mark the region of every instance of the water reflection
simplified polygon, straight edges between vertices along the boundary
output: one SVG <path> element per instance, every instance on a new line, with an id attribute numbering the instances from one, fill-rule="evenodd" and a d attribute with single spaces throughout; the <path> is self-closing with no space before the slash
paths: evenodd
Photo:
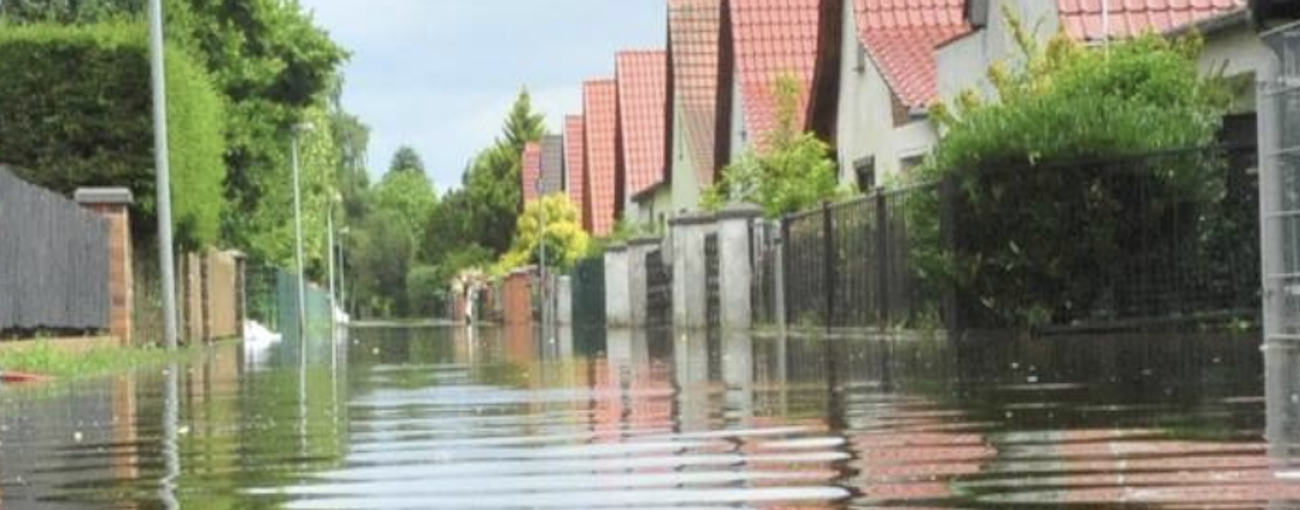
<path id="1" fill-rule="evenodd" d="M 502 329 L 360 329 L 347 338 L 278 345 L 262 353 L 227 346 L 200 363 L 64 388 L 0 392 L 0 506 L 7 508 L 448 508 L 737 507 L 791 508 L 1152 507 L 1300 508 L 1300 346 L 1283 344 L 1260 350 L 1254 339 L 1199 336 L 1078 338 L 1029 341 L 998 339 L 957 343 L 912 336 L 871 340 L 769 338 L 746 335 L 684 335 L 661 331 L 560 330 L 543 338 L 527 328 Z"/>

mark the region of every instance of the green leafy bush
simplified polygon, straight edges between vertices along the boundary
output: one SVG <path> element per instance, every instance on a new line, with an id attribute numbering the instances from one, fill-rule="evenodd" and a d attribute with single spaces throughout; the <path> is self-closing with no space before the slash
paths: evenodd
<path id="1" fill-rule="evenodd" d="M 1206 146 L 1215 140 L 1227 101 L 1219 80 L 1202 78 L 1197 67 L 1199 39 L 1169 40 L 1153 35 L 1115 43 L 1105 52 L 1083 46 L 1061 35 L 1042 48 L 1017 20 L 1008 16 L 1025 60 L 1019 68 L 997 63 L 988 73 L 998 97 L 987 105 L 972 91 L 957 98 L 958 107 L 937 106 L 932 113 L 946 134 L 914 178 L 924 182 L 950 181 L 957 212 L 949 218 L 956 237 L 955 251 L 940 241 L 942 211 L 938 193 L 917 198 L 909 210 L 910 229 L 918 247 L 913 257 L 929 289 L 955 287 L 965 294 L 964 301 L 978 303 L 976 313 L 1025 327 L 1085 319 L 1114 304 L 1106 285 L 1127 276 L 1115 272 L 1138 246 L 1162 246 L 1175 239 L 1193 237 L 1199 218 L 1190 212 L 1223 196 L 1223 172 L 1215 158 L 1198 151 L 1159 156 L 1149 154 Z"/>
<path id="2" fill-rule="evenodd" d="M 112 23 L 88 26 L 25 25 L 0 29 L 0 139 L 0 161 L 16 166 L 24 179 L 66 194 L 81 186 L 123 186 L 131 189 L 137 197 L 137 230 L 144 233 L 153 232 L 155 201 L 151 91 L 146 29 L 140 24 Z M 193 245 L 216 241 L 225 201 L 223 196 L 225 137 L 223 103 L 205 69 L 183 51 L 166 51 L 174 218 L 178 241 Z"/>
<path id="3" fill-rule="evenodd" d="M 830 146 L 809 132 L 800 132 L 795 124 L 799 93 L 798 82 L 791 76 L 782 76 L 777 81 L 776 97 L 778 102 L 777 127 L 769 136 L 767 149 L 761 153 L 750 152 L 742 154 L 736 162 L 723 169 L 721 182 L 705 190 L 702 199 L 703 209 L 715 211 L 730 203 L 751 203 L 761 206 L 769 217 L 776 217 L 810 208 L 821 202 L 838 198 L 840 194 L 836 164 L 831 155 Z"/>

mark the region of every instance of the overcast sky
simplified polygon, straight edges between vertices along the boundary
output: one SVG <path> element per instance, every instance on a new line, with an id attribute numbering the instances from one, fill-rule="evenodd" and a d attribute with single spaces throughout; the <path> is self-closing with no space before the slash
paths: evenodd
<path id="1" fill-rule="evenodd" d="M 346 69 L 345 107 L 362 118 L 372 129 L 369 167 L 374 178 L 385 172 L 392 154 L 402 144 L 412 145 L 421 154 L 440 191 L 459 186 L 462 171 L 472 156 L 498 136 L 503 118 L 521 86 L 529 87 L 536 107 L 546 114 L 552 132 L 558 132 L 565 114 L 580 113 L 582 80 L 594 77 L 612 77 L 616 50 L 664 47 L 666 34 L 666 0 L 300 0 L 335 40 L 353 52 Z"/>

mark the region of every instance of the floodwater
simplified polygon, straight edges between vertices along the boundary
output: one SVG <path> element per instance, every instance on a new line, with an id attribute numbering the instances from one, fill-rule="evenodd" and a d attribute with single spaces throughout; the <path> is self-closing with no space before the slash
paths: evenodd
<path id="1" fill-rule="evenodd" d="M 670 335 L 665 332 L 567 332 L 540 339 L 531 330 L 356 329 L 345 342 L 311 341 L 305 352 L 292 342 L 259 351 L 231 345 L 192 365 L 60 388 L 0 389 L 0 508 L 25 508 L 786 508 L 1300 508 L 1300 347 L 1259 348 L 1259 338 L 1199 335 L 948 342 L 914 338 L 832 340 Z"/>

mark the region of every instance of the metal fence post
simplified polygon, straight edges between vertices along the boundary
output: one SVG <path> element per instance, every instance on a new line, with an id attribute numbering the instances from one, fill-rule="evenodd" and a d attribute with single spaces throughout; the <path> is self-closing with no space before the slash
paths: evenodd
<path id="1" fill-rule="evenodd" d="M 875 205 L 876 225 L 877 276 L 878 317 L 880 330 L 886 330 L 890 324 L 889 274 L 890 264 L 888 207 L 886 195 L 883 188 L 878 187 L 875 191 L 876 195 Z"/>
<path id="2" fill-rule="evenodd" d="M 823 202 L 822 210 L 823 222 L 823 252 L 825 299 L 825 326 L 828 331 L 834 326 L 836 314 L 835 305 L 836 286 L 834 280 L 835 272 L 835 256 L 834 229 L 831 206 L 830 202 Z"/>
<path id="3" fill-rule="evenodd" d="M 776 278 L 777 282 L 777 304 L 778 308 L 776 312 L 783 333 L 785 332 L 790 320 L 788 313 L 789 307 L 786 300 L 788 284 L 786 280 L 791 273 L 788 266 L 790 259 L 787 252 L 790 237 L 789 216 L 782 216 L 779 221 L 780 239 L 777 249 L 780 258 L 776 263 L 779 273 Z"/>
<path id="4" fill-rule="evenodd" d="M 958 252 L 959 244 L 956 221 L 957 216 L 957 191 L 956 182 L 951 178 L 945 178 L 940 184 L 940 229 L 943 249 L 954 254 Z M 957 290 L 952 282 L 948 282 L 943 292 L 944 325 L 951 336 L 957 334 L 963 326 L 962 321 L 962 304 Z"/>

